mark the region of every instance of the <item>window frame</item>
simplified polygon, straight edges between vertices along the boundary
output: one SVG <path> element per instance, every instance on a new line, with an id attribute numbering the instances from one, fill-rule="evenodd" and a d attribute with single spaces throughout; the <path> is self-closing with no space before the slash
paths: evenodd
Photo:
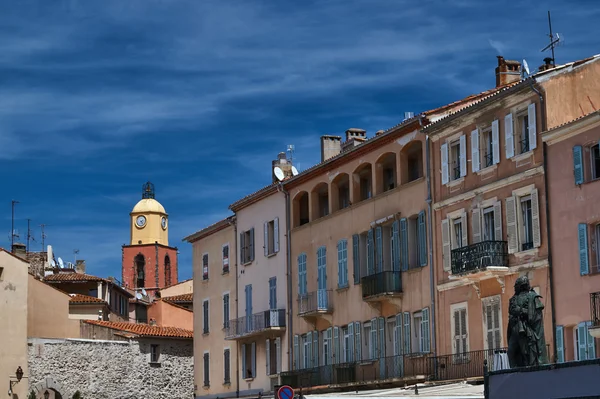
<path id="1" fill-rule="evenodd" d="M 223 385 L 230 385 L 231 383 L 231 348 L 229 347 L 225 347 L 223 351 Z"/>
<path id="2" fill-rule="evenodd" d="M 589 171 L 590 178 L 589 182 L 594 181 L 600 179 L 600 167 L 596 174 L 595 171 L 594 148 L 598 148 L 598 153 L 599 163 L 600 161 L 600 142 L 596 142 L 596 143 L 588 146 L 590 154 L 589 155 L 589 167 L 584 169 L 588 169 Z M 584 173 L 584 183 L 585 181 L 585 171 Z"/>
<path id="3" fill-rule="evenodd" d="M 456 139 L 448 142 L 448 162 L 449 178 L 449 182 L 460 180 L 461 176 L 461 158 L 460 143 L 460 139 Z M 456 148 L 456 154 L 454 153 Z"/>
<path id="4" fill-rule="evenodd" d="M 487 297 L 481 298 L 482 308 L 482 325 L 484 337 L 484 350 L 494 350 L 501 349 L 503 345 L 503 341 L 504 337 L 503 330 L 502 305 L 501 295 L 500 294 Z M 488 336 L 488 329 L 486 313 L 487 311 L 487 306 L 493 306 L 494 304 L 498 304 L 498 327 L 492 328 L 493 332 L 498 329 L 499 333 L 499 344 L 497 348 L 493 345 L 490 347 Z"/>
<path id="5" fill-rule="evenodd" d="M 209 279 L 209 268 L 210 260 L 209 253 L 205 251 L 202 255 L 202 281 L 208 281 Z"/>
<path id="6" fill-rule="evenodd" d="M 229 291 L 223 293 L 222 297 L 223 305 L 223 328 L 225 329 L 229 328 L 230 324 L 231 309 L 230 304 L 231 297 Z M 227 301 L 224 300 L 227 298 Z"/>
<path id="7" fill-rule="evenodd" d="M 209 351 L 204 351 L 203 356 L 203 387 L 207 388 L 210 387 L 210 356 Z"/>
<path id="8" fill-rule="evenodd" d="M 450 322 L 452 346 L 452 353 L 454 362 L 463 362 L 468 360 L 468 355 L 470 347 L 469 336 L 469 315 L 468 302 L 464 301 L 464 302 L 457 303 L 450 305 Z M 465 314 L 465 320 L 466 334 L 460 334 L 457 336 L 455 333 L 456 329 L 456 321 L 454 315 L 456 311 L 462 311 L 464 308 Z M 458 336 L 462 336 L 462 335 L 466 335 L 461 339 L 465 339 L 465 348 L 459 348 L 462 349 L 467 349 L 460 352 L 456 344 L 456 340 Z"/>
<path id="9" fill-rule="evenodd" d="M 160 349 L 160 345 L 158 344 L 150 344 L 150 359 L 149 363 L 156 364 L 160 364 L 160 354 L 161 356 Z"/>
<path id="10" fill-rule="evenodd" d="M 210 332 L 210 298 L 206 298 L 202 300 L 203 306 L 203 310 L 202 308 L 203 316 L 203 335 L 209 334 Z"/>
<path id="11" fill-rule="evenodd" d="M 479 148 L 480 152 L 480 167 L 479 171 L 484 170 L 494 165 L 494 142 L 492 132 L 492 124 L 490 123 L 479 129 L 480 144 Z"/>
<path id="12" fill-rule="evenodd" d="M 337 244 L 338 271 L 338 281 L 337 283 L 338 289 L 349 288 L 348 273 L 348 239 L 340 239 Z"/>
<path id="13" fill-rule="evenodd" d="M 221 253 L 222 259 L 222 274 L 228 274 L 230 271 L 230 247 L 229 242 L 222 245 Z M 225 254 L 225 250 L 227 250 L 227 257 Z"/>

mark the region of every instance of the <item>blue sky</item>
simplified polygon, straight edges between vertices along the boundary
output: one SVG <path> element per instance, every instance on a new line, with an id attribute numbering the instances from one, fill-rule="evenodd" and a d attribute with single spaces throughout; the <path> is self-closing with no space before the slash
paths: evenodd
<path id="1" fill-rule="evenodd" d="M 302 170 L 319 161 L 319 135 L 343 133 L 349 126 L 367 129 L 369 136 L 400 122 L 405 111 L 420 112 L 493 87 L 497 54 L 509 59 L 527 59 L 532 70 L 543 63 L 541 50 L 547 43 L 547 9 L 553 13 L 553 29 L 566 37 L 565 45 L 557 50 L 558 64 L 598 53 L 600 5 L 595 1 L 534 1 L 506 3 L 470 0 L 441 1 L 341 0 L 270 1 L 264 0 L 56 0 L 0 1 L 0 174 L 3 184 L 0 193 L 0 246 L 8 248 L 11 222 L 10 200 L 17 199 L 16 225 L 23 238 L 30 217 L 36 239 L 31 248 L 41 250 L 39 224 L 46 224 L 47 243 L 52 244 L 58 256 L 73 261 L 73 249 L 79 249 L 79 258 L 86 259 L 89 274 L 121 276 L 121 245 L 129 241 L 129 212 L 141 196 L 141 185 L 149 179 L 155 184 L 157 197 L 170 215 L 170 243 L 180 248 L 180 279 L 191 278 L 191 247 L 181 238 L 229 214 L 228 204 L 270 182 L 272 159 L 290 143 L 296 146 L 296 165 Z"/>

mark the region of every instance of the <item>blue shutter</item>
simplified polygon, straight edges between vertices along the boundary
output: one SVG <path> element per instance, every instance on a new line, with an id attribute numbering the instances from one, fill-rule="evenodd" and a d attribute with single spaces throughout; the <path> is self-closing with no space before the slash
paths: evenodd
<path id="1" fill-rule="evenodd" d="M 338 288 L 344 287 L 343 286 L 343 274 L 342 253 L 342 241 L 340 240 L 337 245 L 338 265 Z"/>
<path id="2" fill-rule="evenodd" d="M 397 220 L 392 223 L 392 271 L 401 271 L 400 264 L 400 242 L 399 225 L 399 221 Z"/>
<path id="3" fill-rule="evenodd" d="M 313 343 L 312 346 L 313 367 L 318 367 L 319 365 L 319 333 L 316 329 L 312 334 Z"/>
<path id="4" fill-rule="evenodd" d="M 408 232 L 407 219 L 403 217 L 400 221 L 400 232 L 401 254 L 400 252 L 401 260 L 401 267 L 402 271 L 407 271 L 409 268 L 408 260 L 409 262 L 408 251 Z"/>
<path id="5" fill-rule="evenodd" d="M 394 341 L 394 355 L 399 355 L 403 353 L 402 342 L 402 313 L 398 313 L 395 317 Z"/>
<path id="6" fill-rule="evenodd" d="M 585 322 L 580 322 L 577 327 L 577 339 L 578 359 L 576 359 L 580 361 L 587 360 L 587 330 Z"/>
<path id="7" fill-rule="evenodd" d="M 583 157 L 582 146 L 574 146 L 573 149 L 574 176 L 575 184 L 579 185 L 583 184 L 584 180 Z"/>
<path id="8" fill-rule="evenodd" d="M 244 344 L 241 345 L 242 355 L 242 373 L 243 379 L 246 379 L 247 377 L 247 369 L 246 350 L 246 345 Z"/>
<path id="9" fill-rule="evenodd" d="M 404 319 L 404 326 L 403 330 L 404 334 L 404 354 L 408 354 L 412 353 L 411 344 L 411 334 L 410 317 L 410 313 L 405 311 L 403 315 Z"/>
<path id="10" fill-rule="evenodd" d="M 589 265 L 588 248 L 587 229 L 587 225 L 581 222 L 578 226 L 579 255 L 580 271 L 580 275 L 585 275 L 589 274 Z"/>
<path id="11" fill-rule="evenodd" d="M 354 360 L 354 323 L 352 322 L 348 324 L 348 333 L 349 337 L 348 342 L 348 348 L 346 348 L 347 358 L 346 357 L 346 362 L 353 362 Z"/>
<path id="12" fill-rule="evenodd" d="M 419 263 L 421 267 L 426 266 L 427 264 L 427 247 L 426 228 L 426 224 L 425 211 L 421 211 L 418 215 L 418 234 L 419 256 Z"/>
<path id="13" fill-rule="evenodd" d="M 276 288 L 276 277 L 273 277 L 269 279 L 269 308 L 272 310 L 276 309 L 277 305 Z"/>
<path id="14" fill-rule="evenodd" d="M 340 346 L 339 327 L 335 326 L 333 327 L 334 355 L 334 363 L 337 364 L 341 363 L 340 348 Z"/>
<path id="15" fill-rule="evenodd" d="M 382 228 L 383 227 L 379 226 L 375 228 L 376 244 L 376 272 L 379 273 L 383 271 L 383 241 Z"/>
<path id="16" fill-rule="evenodd" d="M 367 241 L 367 275 L 371 275 L 374 274 L 375 251 L 374 240 L 374 234 L 373 229 L 368 230 Z"/>
<path id="17" fill-rule="evenodd" d="M 359 284 L 360 282 L 360 266 L 359 241 L 359 235 L 354 233 L 353 238 L 353 276 L 354 284 Z"/>
<path id="18" fill-rule="evenodd" d="M 557 326 L 556 329 L 556 343 L 557 349 L 556 347 L 557 357 L 556 362 L 558 363 L 562 363 L 565 361 L 564 346 L 564 330 L 563 326 Z"/>
<path id="19" fill-rule="evenodd" d="M 294 352 L 293 353 L 293 369 L 295 370 L 299 370 L 300 368 L 299 344 L 299 337 L 298 335 L 294 335 L 293 342 L 294 347 L 293 348 Z M 245 358 L 245 351 L 243 351 L 243 355 Z M 244 365 L 243 368 L 244 370 Z"/>
<path id="20" fill-rule="evenodd" d="M 362 346 L 361 333 L 361 329 L 362 327 L 361 322 L 355 322 L 354 325 L 355 343 L 356 361 L 361 361 L 362 359 Z"/>
<path id="21" fill-rule="evenodd" d="M 421 326 L 422 330 L 422 334 L 424 338 L 423 341 L 424 342 L 423 349 L 424 352 L 430 352 L 430 333 L 429 312 L 429 308 L 424 308 L 422 314 L 422 322 Z"/>
<path id="22" fill-rule="evenodd" d="M 347 247 L 347 240 L 344 239 L 339 242 L 338 255 L 339 260 L 341 268 L 341 287 L 348 287 L 348 282 Z"/>
<path id="23" fill-rule="evenodd" d="M 298 295 L 306 295 L 307 290 L 306 271 L 306 255 L 307 254 L 303 253 L 298 256 Z"/>
<path id="24" fill-rule="evenodd" d="M 586 322 L 586 326 L 588 350 L 588 360 L 596 359 L 596 357 L 595 338 L 590 334 L 589 330 L 592 326 L 592 325 L 591 321 L 587 321 L 589 322 Z"/>

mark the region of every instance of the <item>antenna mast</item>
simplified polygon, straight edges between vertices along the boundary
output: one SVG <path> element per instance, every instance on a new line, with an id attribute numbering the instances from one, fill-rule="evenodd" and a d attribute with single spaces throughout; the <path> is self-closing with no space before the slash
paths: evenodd
<path id="1" fill-rule="evenodd" d="M 42 251 L 44 250 L 45 244 L 45 239 L 47 236 L 45 234 L 45 228 L 46 224 L 42 224 L 40 225 L 41 229 L 42 247 Z"/>
<path id="2" fill-rule="evenodd" d="M 30 241 L 32 237 L 31 236 L 31 232 L 30 225 L 31 219 L 28 218 L 27 221 L 28 222 L 27 225 L 28 225 L 27 230 L 27 246 L 26 250 L 28 254 L 30 251 Z"/>
<path id="3" fill-rule="evenodd" d="M 74 264 L 77 264 L 77 256 L 79 253 L 79 249 L 75 249 L 73 250 L 74 256 Z"/>
<path id="4" fill-rule="evenodd" d="M 10 233 L 11 239 L 11 247 L 10 251 L 13 252 L 14 248 L 14 239 L 16 235 L 15 233 L 14 226 L 14 222 L 15 216 L 14 218 L 15 209 L 15 205 L 19 203 L 20 202 L 16 200 L 12 200 L 11 202 L 12 210 L 12 216 L 11 221 L 12 219 L 11 228 L 11 235 Z"/>
<path id="5" fill-rule="evenodd" d="M 556 37 L 553 33 L 552 28 L 550 11 L 548 11 L 549 34 L 550 42 L 547 46 L 542 49 L 541 52 L 543 52 L 549 49 L 551 49 L 551 64 L 554 68 L 555 64 L 555 47 L 560 44 L 562 39 L 561 38 L 557 32 Z"/>

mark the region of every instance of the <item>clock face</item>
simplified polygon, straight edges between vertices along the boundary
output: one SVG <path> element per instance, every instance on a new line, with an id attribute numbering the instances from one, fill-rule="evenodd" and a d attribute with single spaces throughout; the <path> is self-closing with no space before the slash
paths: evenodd
<path id="1" fill-rule="evenodd" d="M 166 229 L 167 225 L 167 221 L 166 217 L 162 217 L 161 222 L 162 228 L 165 229 Z"/>
<path id="2" fill-rule="evenodd" d="M 141 215 L 136 218 L 136 223 L 137 227 L 144 227 L 146 223 L 146 217 L 142 215 Z"/>

